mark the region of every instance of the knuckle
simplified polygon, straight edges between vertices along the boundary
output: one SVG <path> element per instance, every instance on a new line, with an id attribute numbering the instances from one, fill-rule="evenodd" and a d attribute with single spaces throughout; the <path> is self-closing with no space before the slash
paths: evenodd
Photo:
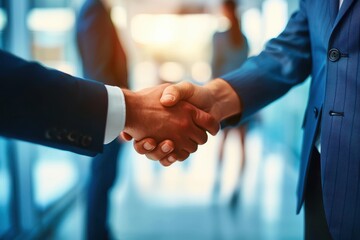
<path id="1" fill-rule="evenodd" d="M 145 151 L 140 143 L 136 142 L 134 142 L 133 146 L 136 152 L 143 155 L 144 154 L 148 152 L 146 151 Z"/>
<path id="2" fill-rule="evenodd" d="M 197 151 L 198 147 L 199 146 L 195 144 L 192 148 L 190 152 L 193 153 Z"/>
<path id="3" fill-rule="evenodd" d="M 208 136 L 205 132 L 201 139 L 200 141 L 202 141 L 198 144 L 202 144 L 201 145 L 206 143 L 208 140 Z"/>
<path id="4" fill-rule="evenodd" d="M 151 160 L 158 161 L 156 160 L 160 159 L 155 156 L 153 155 L 155 154 L 149 153 L 144 155 L 146 156 L 146 157 Z"/>
<path id="5" fill-rule="evenodd" d="M 187 89 L 191 88 L 193 86 L 188 82 L 183 82 L 183 87 Z"/>
<path id="6" fill-rule="evenodd" d="M 198 145 L 196 142 L 192 141 L 190 142 L 192 143 L 188 144 L 188 146 L 184 149 L 184 153 L 185 152 L 193 153 L 197 151 Z"/>
<path id="7" fill-rule="evenodd" d="M 184 161 L 189 157 L 190 153 L 183 151 L 183 152 L 179 158 L 178 161 L 183 162 Z"/>
<path id="8" fill-rule="evenodd" d="M 190 121 L 186 119 L 184 119 L 184 120 L 180 122 L 180 127 L 183 129 L 189 129 L 191 125 Z"/>
<path id="9" fill-rule="evenodd" d="M 189 112 L 191 113 L 194 109 L 194 107 L 189 103 L 184 101 L 179 103 L 179 107 L 185 112 Z"/>
<path id="10" fill-rule="evenodd" d="M 209 114 L 203 114 L 204 121 L 206 125 L 210 126 L 214 125 L 215 121 L 213 121 L 213 117 Z"/>

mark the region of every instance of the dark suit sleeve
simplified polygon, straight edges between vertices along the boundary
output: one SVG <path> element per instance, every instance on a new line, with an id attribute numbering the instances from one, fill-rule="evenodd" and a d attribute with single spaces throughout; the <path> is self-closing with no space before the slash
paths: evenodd
<path id="1" fill-rule="evenodd" d="M 104 85 L 96 82 L 80 79 L 55 70 L 48 69 L 37 63 L 25 61 L 10 54 L 0 50 L 0 135 L 12 138 L 15 138 L 86 155 L 93 155 L 102 151 L 103 145 L 107 111 L 107 92 Z"/>
<path id="2" fill-rule="evenodd" d="M 245 119 L 258 110 L 284 95 L 289 89 L 295 85 L 304 81 L 310 73 L 312 64 L 311 59 L 311 50 L 309 32 L 306 11 L 304 5 L 304 1 L 300 2 L 300 10 L 293 14 L 288 23 L 284 31 L 276 38 L 269 41 L 264 49 L 259 56 L 250 58 L 237 70 L 221 77 L 227 81 L 238 94 L 243 103 L 243 108 L 242 118 Z M 222 125 L 232 125 L 234 122 L 225 121 Z"/>

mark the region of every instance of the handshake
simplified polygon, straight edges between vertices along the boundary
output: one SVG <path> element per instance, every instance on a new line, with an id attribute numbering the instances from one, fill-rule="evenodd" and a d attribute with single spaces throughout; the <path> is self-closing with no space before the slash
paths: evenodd
<path id="1" fill-rule="evenodd" d="M 123 90 L 125 96 L 126 106 L 126 120 L 125 127 L 121 135 L 124 139 L 129 140 L 134 139 L 134 147 L 137 152 L 141 154 L 145 154 L 149 159 L 155 160 L 159 160 L 163 166 L 169 166 L 177 161 L 182 161 L 189 157 L 189 155 L 197 150 L 198 146 L 207 142 L 207 132 L 214 135 L 219 131 L 220 121 L 241 112 L 241 105 L 239 97 L 230 85 L 222 79 L 215 79 L 203 87 L 184 82 L 175 85 L 165 84 L 156 87 L 143 90 L 135 93 L 128 90 Z"/>

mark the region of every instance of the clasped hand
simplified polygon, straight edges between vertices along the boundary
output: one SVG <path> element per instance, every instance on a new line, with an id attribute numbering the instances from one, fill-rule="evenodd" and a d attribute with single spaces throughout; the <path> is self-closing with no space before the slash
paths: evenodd
<path id="1" fill-rule="evenodd" d="M 162 165 L 169 166 L 176 161 L 184 161 L 189 155 L 197 150 L 198 146 L 207 142 L 207 136 L 206 131 L 214 136 L 219 130 L 219 124 L 221 120 L 240 111 L 240 105 L 239 98 L 229 85 L 223 79 L 215 80 L 203 87 L 184 82 L 175 85 L 165 84 L 135 93 L 128 91 L 124 91 L 126 103 L 128 108 L 127 112 L 125 128 L 121 136 L 127 140 L 134 139 L 134 147 L 137 152 L 141 154 L 145 154 L 149 159 L 155 160 L 159 160 Z"/>
<path id="2" fill-rule="evenodd" d="M 160 101 L 166 87 L 171 86 L 168 84 L 164 84 L 156 87 L 147 89 L 134 93 L 130 91 L 124 91 L 125 99 L 127 105 L 126 122 L 123 134 L 127 140 L 134 138 L 134 147 L 139 153 L 144 154 L 149 158 L 155 160 L 159 160 L 164 166 L 168 166 L 177 160 L 180 161 L 185 160 L 189 155 L 197 150 L 198 146 L 207 142 L 207 135 L 206 130 L 214 136 L 219 130 L 219 122 L 212 116 L 206 112 L 185 101 L 181 101 L 173 96 L 169 99 L 164 98 Z"/>

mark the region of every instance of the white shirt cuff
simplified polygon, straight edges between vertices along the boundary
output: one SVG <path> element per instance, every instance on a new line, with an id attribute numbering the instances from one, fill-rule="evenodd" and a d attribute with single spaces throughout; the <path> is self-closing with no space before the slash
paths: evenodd
<path id="1" fill-rule="evenodd" d="M 126 108 L 124 95 L 122 91 L 119 87 L 109 86 L 110 85 L 105 85 L 108 95 L 108 105 L 107 118 L 105 130 L 104 144 L 107 144 L 111 142 L 119 136 L 120 132 L 124 129 L 126 117 Z"/>

